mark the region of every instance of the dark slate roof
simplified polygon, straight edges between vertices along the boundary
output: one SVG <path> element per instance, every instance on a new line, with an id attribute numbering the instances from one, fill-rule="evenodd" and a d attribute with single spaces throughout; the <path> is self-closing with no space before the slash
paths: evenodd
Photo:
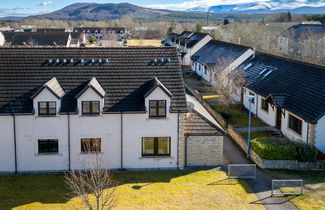
<path id="1" fill-rule="evenodd" d="M 0 48 L 0 113 L 8 113 L 12 112 L 21 113 L 32 113 L 32 100 L 31 96 L 48 81 L 55 77 L 65 93 L 61 100 L 62 100 L 61 112 L 75 112 L 76 108 L 76 101 L 75 97 L 84 87 L 88 85 L 90 80 L 95 77 L 105 91 L 105 112 L 138 111 L 145 111 L 144 100 L 144 95 L 153 87 L 148 84 L 156 77 L 172 93 L 171 102 L 171 110 L 175 112 L 187 112 L 187 107 L 182 76 L 176 51 L 174 48 Z M 165 64 L 153 65 L 148 65 L 154 58 L 171 58 L 171 61 Z M 96 62 L 100 59 L 109 61 L 100 63 Z M 91 59 L 96 59 L 94 63 L 90 63 Z M 81 59 L 84 59 L 84 64 L 80 63 Z M 61 59 L 57 64 L 56 59 Z M 51 64 L 48 63 L 51 58 L 52 60 Z M 65 63 L 61 62 L 65 59 Z M 72 64 L 70 59 L 73 59 Z"/>
<path id="2" fill-rule="evenodd" d="M 282 33 L 283 36 L 289 36 L 293 35 L 296 38 L 298 38 L 305 33 L 307 33 L 306 35 L 308 35 L 308 33 L 311 33 L 318 35 L 325 36 L 325 25 L 315 24 L 300 24 L 290 27 L 289 29 Z"/>
<path id="3" fill-rule="evenodd" d="M 257 52 L 255 57 L 245 62 L 245 65 L 250 64 L 250 67 L 246 70 L 249 81 L 246 86 L 258 94 L 266 98 L 271 97 L 274 101 L 276 106 L 284 108 L 302 118 L 307 122 L 312 123 L 316 123 L 325 113 L 325 67 L 310 64 L 268 54 Z"/>
<path id="4" fill-rule="evenodd" d="M 248 47 L 220 41 L 216 40 L 211 40 L 194 54 L 191 58 L 192 60 L 200 63 L 204 65 L 215 65 L 221 59 L 228 62 L 232 62 L 239 57 L 248 50 L 251 49 Z"/>
<path id="5" fill-rule="evenodd" d="M 65 32 L 66 29 L 64 28 L 40 28 L 36 29 L 36 32 L 44 33 L 45 32 Z"/>
<path id="6" fill-rule="evenodd" d="M 34 44 L 32 45 L 37 46 L 54 46 L 54 42 L 59 46 L 66 46 L 68 41 L 69 35 L 69 33 L 63 32 L 46 32 L 42 33 L 36 32 L 4 32 L 6 40 L 7 43 L 11 46 L 24 46 L 24 42 L 28 44 L 28 43 L 33 42 Z"/>
<path id="7" fill-rule="evenodd" d="M 113 31 L 116 33 L 122 33 L 120 32 L 124 33 L 125 32 L 125 28 L 123 27 L 106 27 L 108 28 L 104 27 L 74 27 L 73 30 L 75 32 L 85 32 L 89 31 L 90 33 L 101 32 L 102 30 Z"/>
<path id="8" fill-rule="evenodd" d="M 201 135 L 205 134 L 206 135 L 224 135 L 224 131 L 223 131 L 198 112 L 194 110 L 191 110 L 189 116 L 185 119 L 184 124 L 184 131 L 185 135 L 197 134 L 197 135 L 201 134 Z"/>
<path id="9" fill-rule="evenodd" d="M 180 44 L 181 46 L 185 46 L 186 43 L 187 48 L 192 48 L 200 41 L 205 37 L 210 35 L 204 33 L 194 32 L 182 32 L 178 37 L 180 40 Z"/>

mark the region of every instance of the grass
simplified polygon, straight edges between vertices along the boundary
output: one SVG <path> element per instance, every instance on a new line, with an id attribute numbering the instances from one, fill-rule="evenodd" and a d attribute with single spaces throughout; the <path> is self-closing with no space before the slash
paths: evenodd
<path id="1" fill-rule="evenodd" d="M 264 209 L 264 206 L 249 203 L 258 200 L 248 187 L 245 181 L 233 180 L 228 180 L 225 172 L 216 171 L 182 172 L 176 171 L 174 172 L 160 172 L 132 173 L 114 174 L 115 178 L 119 183 L 116 190 L 118 202 L 116 209 Z M 64 197 L 67 193 L 66 188 L 64 186 L 62 175 L 22 175 L 18 176 L 8 176 L 0 177 L 0 209 L 60 209 L 83 208 L 80 200 L 76 198 L 70 198 Z"/>
<path id="2" fill-rule="evenodd" d="M 272 136 L 270 132 L 251 132 L 251 138 L 252 140 L 258 137 L 270 137 Z M 241 136 L 243 136 L 246 140 L 248 136 L 247 137 L 248 133 L 246 132 L 240 132 Z"/>
<path id="3" fill-rule="evenodd" d="M 129 39 L 131 40 L 127 40 L 128 47 L 129 46 L 145 46 L 160 47 L 161 45 L 161 40 L 151 39 Z"/>
<path id="4" fill-rule="evenodd" d="M 232 124 L 235 127 L 247 127 L 248 125 L 248 112 L 245 110 L 240 109 L 240 107 L 239 105 L 228 107 L 230 108 L 224 109 L 225 108 L 221 105 L 213 105 L 214 110 L 218 112 L 224 117 L 228 124 Z M 265 124 L 259 119 L 253 116 L 252 117 L 251 121 L 251 125 L 252 127 L 259 126 L 265 126 Z"/>
<path id="5" fill-rule="evenodd" d="M 290 201 L 294 204 L 300 209 L 314 209 L 321 210 L 319 209 L 325 210 L 325 171 L 300 171 L 278 170 L 268 170 L 267 172 L 271 174 L 273 177 L 283 179 L 304 179 L 304 184 L 303 195 L 299 196 L 293 197 Z M 285 191 L 287 189 L 282 189 Z"/>

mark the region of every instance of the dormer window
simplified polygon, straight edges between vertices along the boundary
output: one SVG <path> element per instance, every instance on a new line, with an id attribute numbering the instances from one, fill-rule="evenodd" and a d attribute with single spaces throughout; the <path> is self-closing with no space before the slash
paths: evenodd
<path id="1" fill-rule="evenodd" d="M 154 118 L 165 118 L 166 116 L 166 100 L 150 100 L 149 103 L 149 117 Z"/>
<path id="2" fill-rule="evenodd" d="M 45 101 L 47 102 L 38 102 L 38 111 L 39 115 L 56 115 L 56 102 L 52 101 L 51 102 Z"/>
<path id="3" fill-rule="evenodd" d="M 100 112 L 100 102 L 98 101 L 83 101 L 82 104 L 82 114 L 86 114 L 84 115 L 91 114 L 99 114 Z"/>

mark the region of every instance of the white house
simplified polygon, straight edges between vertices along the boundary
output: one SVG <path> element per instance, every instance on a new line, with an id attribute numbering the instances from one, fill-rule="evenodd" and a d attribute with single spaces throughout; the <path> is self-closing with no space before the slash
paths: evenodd
<path id="1" fill-rule="evenodd" d="M 112 169 L 182 169 L 187 166 L 209 166 L 222 164 L 222 154 L 223 130 L 212 122 L 210 117 L 188 108 L 176 50 L 171 48 L 32 48 L 1 48 L 0 54 L 0 172 L 9 173 L 65 171 L 90 168 L 96 153 L 100 158 L 102 167 Z M 205 157 L 201 156 L 201 151 L 205 151 Z M 197 126 L 198 123 L 204 127 Z"/>
<path id="2" fill-rule="evenodd" d="M 211 40 L 206 44 L 199 50 L 195 54 L 191 56 L 191 70 L 194 71 L 206 81 L 215 86 L 216 85 L 216 78 L 221 71 L 226 70 L 227 72 L 231 72 L 239 66 L 254 54 L 254 52 L 251 48 L 244 46 L 225 42 L 216 40 Z"/>
<path id="3" fill-rule="evenodd" d="M 244 64 L 246 71 L 248 82 L 244 90 L 244 95 L 254 95 L 255 97 L 252 103 L 251 109 L 254 114 L 267 124 L 276 127 L 281 131 L 283 135 L 292 140 L 297 141 L 301 140 L 310 143 L 315 144 L 320 151 L 325 152 L 325 96 L 324 92 L 325 82 L 325 68 L 323 67 L 271 55 L 262 53 L 256 53 L 255 57 L 249 60 Z M 248 110 L 249 102 L 247 97 L 243 97 L 243 103 Z"/>
<path id="4" fill-rule="evenodd" d="M 191 56 L 193 55 L 212 39 L 212 38 L 209 34 L 196 32 L 185 31 L 180 34 L 173 34 L 169 37 L 166 39 L 162 41 L 162 45 L 165 46 L 176 46 L 177 49 L 180 55 L 181 61 L 181 65 L 186 66 L 190 66 L 191 64 Z"/>

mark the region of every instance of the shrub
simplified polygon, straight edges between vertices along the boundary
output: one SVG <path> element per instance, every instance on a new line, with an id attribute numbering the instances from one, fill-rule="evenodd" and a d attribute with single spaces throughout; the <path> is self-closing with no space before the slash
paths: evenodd
<path id="1" fill-rule="evenodd" d="M 312 162 L 316 160 L 317 155 L 317 151 L 315 147 L 315 146 L 302 142 L 297 142 L 291 143 L 284 145 L 279 144 L 278 142 L 273 139 L 269 137 L 259 137 L 251 141 L 251 144 L 252 148 L 261 158 L 271 160 L 297 160 L 301 162 Z"/>

